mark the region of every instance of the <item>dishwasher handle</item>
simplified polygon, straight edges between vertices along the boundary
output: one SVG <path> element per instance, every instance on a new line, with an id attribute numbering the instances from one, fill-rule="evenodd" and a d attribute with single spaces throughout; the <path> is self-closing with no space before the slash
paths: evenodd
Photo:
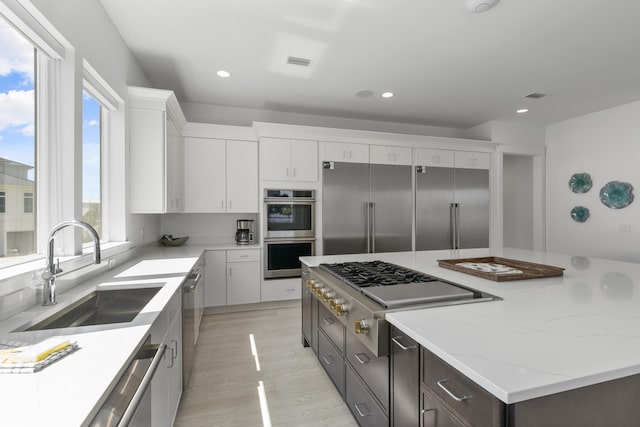
<path id="1" fill-rule="evenodd" d="M 134 394 L 117 427 L 124 427 L 128 426 L 143 398 L 163 357 L 166 346 L 165 344 L 161 344 L 158 348 L 147 371 L 145 373 L 139 386 Z"/>

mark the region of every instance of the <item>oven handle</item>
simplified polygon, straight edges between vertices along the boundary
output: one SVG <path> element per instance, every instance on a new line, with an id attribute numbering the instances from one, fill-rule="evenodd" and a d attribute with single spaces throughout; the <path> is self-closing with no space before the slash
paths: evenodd
<path id="1" fill-rule="evenodd" d="M 315 203 L 315 199 L 300 199 L 280 198 L 265 198 L 264 201 L 265 204 L 273 203 L 278 204 L 301 204 L 314 205 Z"/>
<path id="2" fill-rule="evenodd" d="M 272 237 L 270 238 L 264 238 L 264 242 L 267 243 L 289 243 L 310 242 L 315 242 L 317 238 L 301 237 L 284 237 L 276 238 Z"/>

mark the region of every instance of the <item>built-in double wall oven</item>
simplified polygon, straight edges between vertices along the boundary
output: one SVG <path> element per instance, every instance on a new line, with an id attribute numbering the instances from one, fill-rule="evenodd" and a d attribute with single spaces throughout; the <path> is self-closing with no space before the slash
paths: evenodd
<path id="1" fill-rule="evenodd" d="M 315 255 L 315 190 L 298 190 L 264 189 L 264 216 L 263 220 L 264 234 L 264 279 L 295 277 L 299 277 L 301 273 L 301 265 L 298 257 Z"/>

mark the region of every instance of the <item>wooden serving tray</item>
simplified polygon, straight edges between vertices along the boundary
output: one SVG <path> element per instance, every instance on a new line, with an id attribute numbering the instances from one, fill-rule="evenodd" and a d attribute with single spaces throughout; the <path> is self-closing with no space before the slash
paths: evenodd
<path id="1" fill-rule="evenodd" d="M 480 257 L 476 258 L 466 258 L 458 259 L 438 260 L 439 266 L 464 273 L 473 275 L 498 282 L 561 276 L 563 275 L 564 268 L 498 257 Z M 461 263 L 499 264 L 522 271 L 522 273 L 495 273 L 482 271 L 459 265 Z"/>

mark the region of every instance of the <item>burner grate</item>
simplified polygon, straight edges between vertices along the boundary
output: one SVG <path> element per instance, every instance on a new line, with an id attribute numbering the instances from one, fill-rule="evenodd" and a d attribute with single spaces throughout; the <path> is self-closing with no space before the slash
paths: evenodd
<path id="1" fill-rule="evenodd" d="M 421 283 L 434 281 L 435 279 L 425 274 L 393 264 L 381 261 L 370 261 L 366 262 L 358 262 L 336 263 L 332 264 L 324 263 L 318 266 L 323 270 L 328 272 L 353 288 L 362 292 L 363 288 L 378 286 L 385 286 L 418 282 Z"/>

